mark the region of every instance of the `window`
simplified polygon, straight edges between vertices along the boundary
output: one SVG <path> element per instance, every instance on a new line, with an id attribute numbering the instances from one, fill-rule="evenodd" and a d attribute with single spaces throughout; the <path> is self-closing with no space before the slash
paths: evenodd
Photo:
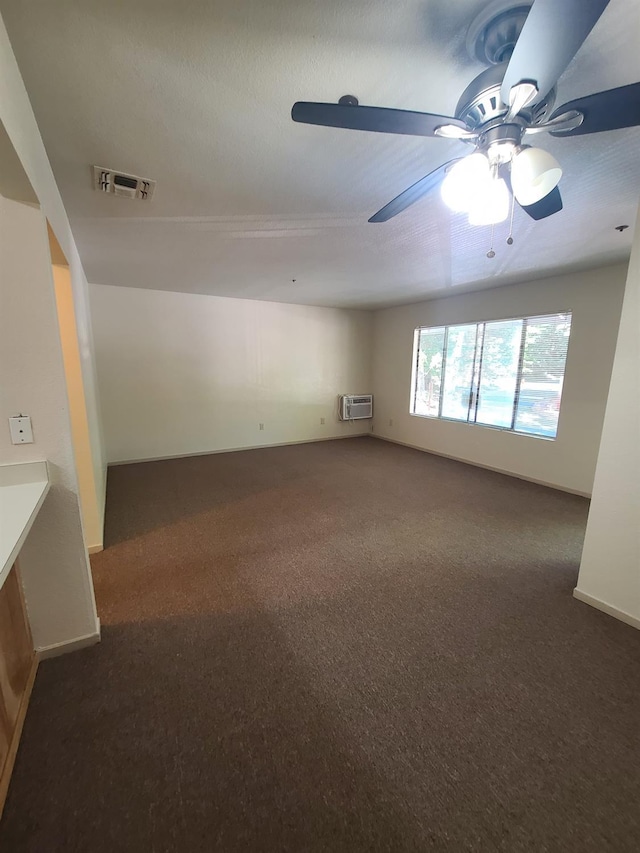
<path id="1" fill-rule="evenodd" d="M 411 413 L 420 416 L 448 419 L 503 429 L 540 437 L 556 438 L 566 358 L 571 325 L 571 313 L 557 314 L 442 327 L 416 329 Z"/>

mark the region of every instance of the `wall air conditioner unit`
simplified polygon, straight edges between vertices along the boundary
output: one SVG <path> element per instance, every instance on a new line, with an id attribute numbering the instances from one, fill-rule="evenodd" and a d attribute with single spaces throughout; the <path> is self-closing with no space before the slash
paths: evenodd
<path id="1" fill-rule="evenodd" d="M 339 398 L 339 416 L 341 420 L 369 419 L 373 417 L 373 395 L 344 395 Z"/>

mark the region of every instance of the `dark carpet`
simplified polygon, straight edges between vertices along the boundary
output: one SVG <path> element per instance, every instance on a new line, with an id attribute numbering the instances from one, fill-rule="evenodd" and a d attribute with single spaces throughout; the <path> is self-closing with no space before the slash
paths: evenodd
<path id="1" fill-rule="evenodd" d="M 588 504 L 584 499 L 373 439 L 363 438 L 110 468 L 106 551 L 92 559 L 103 632 L 102 645 L 41 664 L 0 832 L 1 850 L 40 853 L 264 851 L 634 851 L 640 850 L 640 633 L 573 599 Z"/>

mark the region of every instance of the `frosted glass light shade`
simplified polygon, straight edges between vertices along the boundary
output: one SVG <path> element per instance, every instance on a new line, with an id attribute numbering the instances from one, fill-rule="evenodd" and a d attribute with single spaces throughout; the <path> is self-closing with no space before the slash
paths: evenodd
<path id="1" fill-rule="evenodd" d="M 441 196 L 446 205 L 455 212 L 468 212 L 475 203 L 477 198 L 484 193 L 487 185 L 491 181 L 489 162 L 486 156 L 478 151 L 465 157 L 454 165 L 447 174 L 441 186 Z"/>
<path id="2" fill-rule="evenodd" d="M 511 182 L 514 195 L 520 204 L 526 206 L 538 202 L 556 187 L 562 175 L 562 169 L 553 156 L 545 150 L 537 148 L 525 148 L 514 157 L 511 163 Z"/>
<path id="3" fill-rule="evenodd" d="M 474 204 L 469 213 L 469 223 L 474 226 L 495 224 L 505 221 L 509 214 L 510 198 L 508 189 L 505 182 L 502 178 L 496 178 L 489 181 L 485 186 L 481 195 Z"/>

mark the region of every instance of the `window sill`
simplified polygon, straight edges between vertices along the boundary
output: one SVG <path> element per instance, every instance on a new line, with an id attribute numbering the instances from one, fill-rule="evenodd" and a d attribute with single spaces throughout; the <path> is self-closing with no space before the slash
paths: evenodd
<path id="1" fill-rule="evenodd" d="M 515 430 L 509 428 L 479 423 L 474 423 L 453 418 L 441 417 L 430 415 L 424 415 L 410 411 L 409 416 L 435 422 L 455 423 L 467 427 L 477 427 L 526 438 L 532 438 L 549 442 L 555 442 L 558 436 L 547 436 Z"/>

